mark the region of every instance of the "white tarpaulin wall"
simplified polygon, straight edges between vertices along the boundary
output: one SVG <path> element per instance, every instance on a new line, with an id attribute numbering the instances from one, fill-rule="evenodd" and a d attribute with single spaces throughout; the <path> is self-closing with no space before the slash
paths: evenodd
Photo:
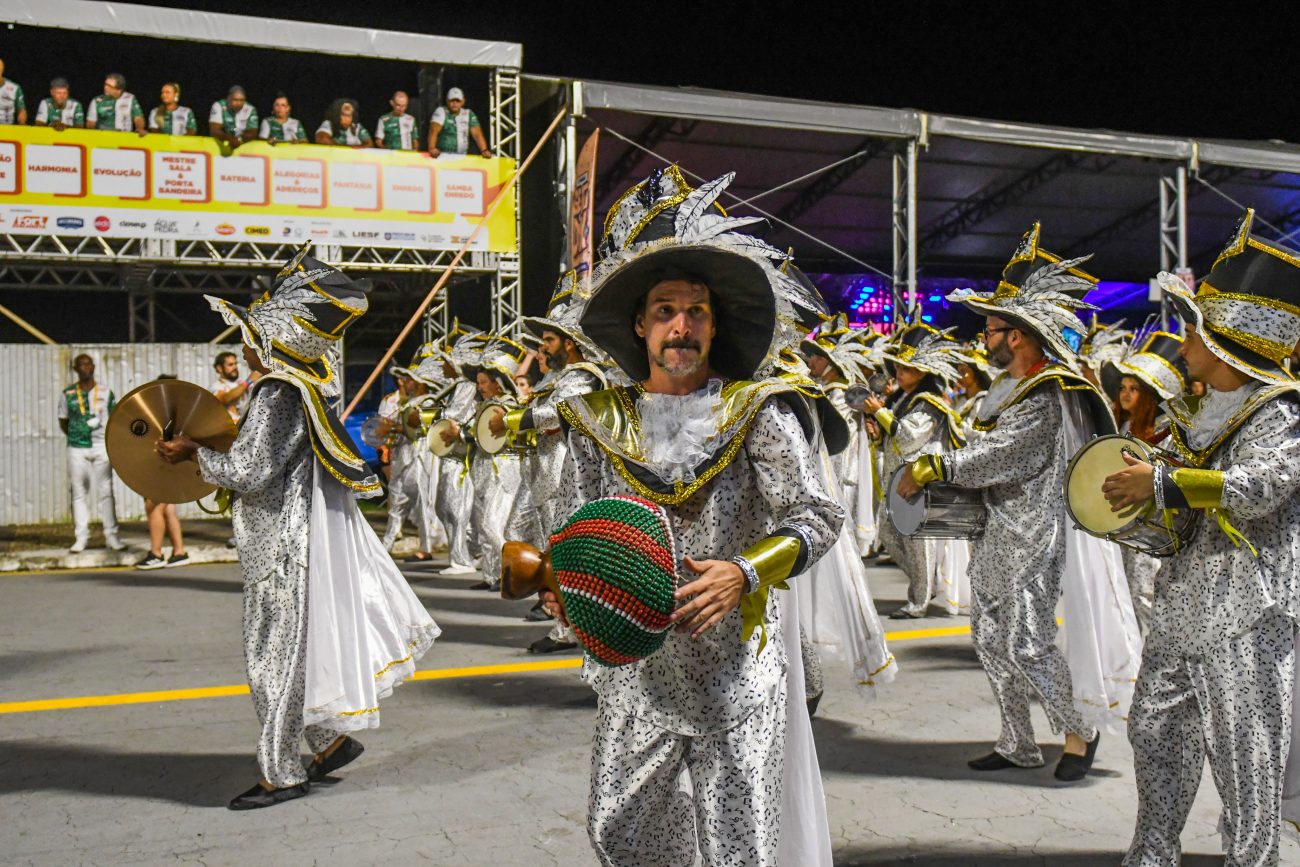
<path id="1" fill-rule="evenodd" d="M 71 507 L 65 437 L 58 426 L 57 409 L 62 390 L 76 380 L 70 364 L 79 353 L 88 353 L 96 362 L 96 381 L 111 388 L 118 399 L 137 386 L 166 373 L 208 387 L 215 378 L 212 365 L 217 352 L 226 349 L 238 352 L 239 347 L 202 344 L 128 344 L 52 345 L 0 344 L 0 525 L 71 522 Z M 139 520 L 143 518 L 143 499 L 114 477 L 118 520 Z M 195 504 L 184 504 L 178 508 L 181 518 L 206 517 Z"/>

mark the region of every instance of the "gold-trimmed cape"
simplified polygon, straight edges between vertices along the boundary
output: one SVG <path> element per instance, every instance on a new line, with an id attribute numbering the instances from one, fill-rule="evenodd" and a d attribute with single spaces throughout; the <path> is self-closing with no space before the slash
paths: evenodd
<path id="1" fill-rule="evenodd" d="M 378 478 L 360 455 L 358 449 L 336 414 L 330 407 L 319 386 L 309 378 L 291 371 L 281 370 L 263 375 L 253 388 L 268 380 L 276 380 L 289 383 L 298 389 L 308 421 L 312 450 L 324 469 L 338 482 L 365 499 L 382 495 L 382 486 Z"/>
<path id="2" fill-rule="evenodd" d="M 1083 376 L 1058 363 L 1052 363 L 1020 383 L 993 416 L 985 419 L 970 419 L 970 425 L 977 431 L 986 432 L 994 428 L 1002 412 L 1022 401 L 1038 388 L 1047 383 L 1055 381 L 1063 391 L 1080 393 L 1085 399 L 1097 426 L 1097 435 L 1115 434 L 1118 429 L 1108 401 L 1096 387 Z M 995 383 L 1008 375 L 1005 371 L 995 379 Z"/>

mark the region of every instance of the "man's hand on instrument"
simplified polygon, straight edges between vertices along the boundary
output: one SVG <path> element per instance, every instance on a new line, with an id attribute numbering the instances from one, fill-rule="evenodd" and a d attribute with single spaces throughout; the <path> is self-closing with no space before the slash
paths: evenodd
<path id="1" fill-rule="evenodd" d="M 381 419 L 377 426 L 377 431 L 380 436 L 388 436 L 394 429 L 396 425 L 394 421 L 390 419 L 381 417 Z"/>
<path id="2" fill-rule="evenodd" d="M 1102 487 L 1103 494 L 1112 507 L 1112 512 L 1119 512 L 1126 508 L 1151 500 L 1154 496 L 1154 471 L 1152 466 L 1135 457 L 1126 450 L 1121 454 L 1128 467 L 1105 478 Z"/>
<path id="3" fill-rule="evenodd" d="M 440 437 L 445 445 L 452 445 L 456 440 L 458 436 L 459 428 L 453 425 L 440 432 Z"/>
<path id="4" fill-rule="evenodd" d="M 489 430 L 495 436 L 500 437 L 506 434 L 505 413 L 502 411 L 495 412 L 489 417 L 488 424 Z"/>
<path id="5" fill-rule="evenodd" d="M 568 627 L 569 623 L 562 607 L 556 594 L 548 589 L 542 589 L 538 595 L 544 610 L 561 622 L 564 626 Z"/>
<path id="6" fill-rule="evenodd" d="M 715 626 L 730 612 L 738 607 L 745 590 L 745 576 L 738 564 L 729 561 L 711 560 L 697 561 L 687 557 L 685 565 L 699 577 L 678 589 L 673 596 L 679 601 L 694 596 L 674 612 L 672 618 L 678 632 L 691 634 L 692 638 L 696 639 Z"/>
<path id="7" fill-rule="evenodd" d="M 885 406 L 884 402 L 877 394 L 872 394 L 864 400 L 864 408 L 869 414 L 874 414 Z"/>
<path id="8" fill-rule="evenodd" d="M 158 440 L 155 444 L 156 453 L 164 460 L 172 464 L 177 464 L 187 460 L 194 460 L 200 445 L 184 434 L 180 433 L 173 436 L 168 440 Z"/>
<path id="9" fill-rule="evenodd" d="M 900 495 L 909 501 L 917 497 L 922 491 L 922 486 L 918 484 L 913 477 L 911 471 L 900 474 L 897 490 Z"/>

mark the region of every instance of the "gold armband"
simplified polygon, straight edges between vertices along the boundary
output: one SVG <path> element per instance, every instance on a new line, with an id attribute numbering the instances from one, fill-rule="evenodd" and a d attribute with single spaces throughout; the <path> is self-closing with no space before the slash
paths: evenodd
<path id="1" fill-rule="evenodd" d="M 939 455 L 928 454 L 921 456 L 911 463 L 910 472 L 913 480 L 917 485 L 924 487 L 932 482 L 944 480 L 943 466 Z"/>
<path id="2" fill-rule="evenodd" d="M 894 415 L 889 409 L 881 408 L 874 413 L 874 417 L 881 426 L 885 433 L 892 435 L 897 423 Z"/>
<path id="3" fill-rule="evenodd" d="M 1186 468 L 1177 468 L 1170 473 L 1170 477 L 1192 508 L 1217 508 L 1221 506 L 1224 484 L 1223 471 Z"/>
<path id="4" fill-rule="evenodd" d="M 521 430 L 521 426 L 524 416 L 527 412 L 527 408 L 520 408 L 508 411 L 504 414 L 504 423 L 506 428 L 513 433 L 517 433 Z"/>

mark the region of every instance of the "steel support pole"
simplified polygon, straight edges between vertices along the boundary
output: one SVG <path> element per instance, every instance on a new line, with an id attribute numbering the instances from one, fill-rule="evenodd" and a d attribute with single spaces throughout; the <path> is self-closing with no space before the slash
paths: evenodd
<path id="1" fill-rule="evenodd" d="M 1175 272 L 1185 268 L 1187 259 L 1186 166 L 1179 165 L 1172 177 L 1163 176 L 1158 179 L 1159 207 L 1160 218 L 1159 227 L 1159 254 L 1161 270 Z M 1159 301 L 1160 328 L 1165 328 L 1169 318 L 1168 303 L 1162 291 Z"/>
<path id="2" fill-rule="evenodd" d="M 895 153 L 892 162 L 892 194 L 893 198 L 892 221 L 893 259 L 890 322 L 896 327 L 915 318 L 918 295 L 916 291 L 916 181 L 918 148 L 916 140 L 909 140 L 904 151 Z"/>

